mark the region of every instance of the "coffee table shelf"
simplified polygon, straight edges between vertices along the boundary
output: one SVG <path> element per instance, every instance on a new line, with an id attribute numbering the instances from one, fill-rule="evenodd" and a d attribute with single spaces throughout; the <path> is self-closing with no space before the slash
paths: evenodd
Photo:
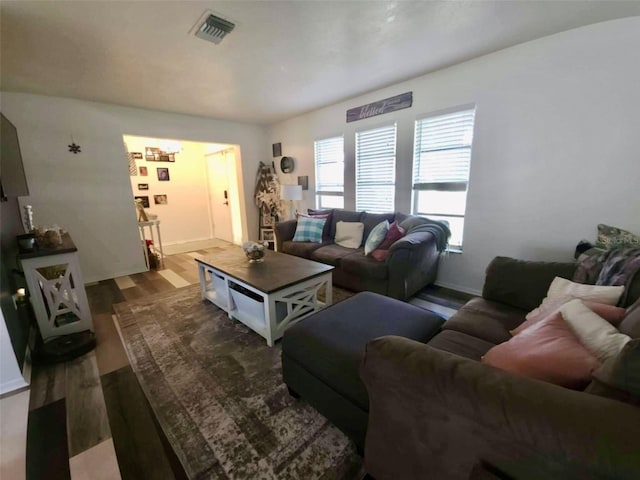
<path id="1" fill-rule="evenodd" d="M 267 251 L 264 263 L 249 264 L 240 248 L 237 252 L 226 252 L 220 256 L 212 255 L 196 259 L 199 272 L 202 298 L 211 302 L 226 312 L 230 318 L 236 319 L 265 338 L 269 346 L 283 335 L 286 329 L 303 318 L 331 304 L 332 273 L 333 267 L 292 256 Z M 318 298 L 318 292 L 323 286 L 326 290 L 326 300 L 322 303 Z"/>

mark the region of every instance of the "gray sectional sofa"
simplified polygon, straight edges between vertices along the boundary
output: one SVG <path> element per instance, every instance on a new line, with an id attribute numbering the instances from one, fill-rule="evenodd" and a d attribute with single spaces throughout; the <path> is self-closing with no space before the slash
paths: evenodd
<path id="1" fill-rule="evenodd" d="M 297 221 L 293 220 L 277 223 L 275 227 L 276 245 L 277 251 L 305 258 L 334 266 L 333 281 L 335 285 L 355 291 L 369 291 L 404 300 L 434 281 L 436 277 L 440 253 L 445 249 L 449 236 L 449 231 L 446 224 L 415 216 L 398 213 L 381 214 L 336 209 L 320 211 L 310 211 L 310 213 L 330 213 L 325 225 L 322 243 L 293 242 Z M 386 261 L 380 262 L 369 256 L 364 255 L 364 244 L 371 230 L 384 219 L 391 223 L 397 219 L 399 225 L 406 230 L 406 235 L 392 245 Z M 336 225 L 338 221 L 351 222 L 363 222 L 364 232 L 361 246 L 357 249 L 349 249 L 334 243 Z"/>

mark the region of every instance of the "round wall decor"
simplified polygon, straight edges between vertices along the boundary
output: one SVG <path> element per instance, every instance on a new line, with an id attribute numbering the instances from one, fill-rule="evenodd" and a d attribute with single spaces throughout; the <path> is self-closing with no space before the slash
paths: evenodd
<path id="1" fill-rule="evenodd" d="M 290 173 L 293 171 L 294 167 L 294 161 L 292 157 L 289 157 L 283 156 L 280 162 L 280 166 L 283 173 Z"/>

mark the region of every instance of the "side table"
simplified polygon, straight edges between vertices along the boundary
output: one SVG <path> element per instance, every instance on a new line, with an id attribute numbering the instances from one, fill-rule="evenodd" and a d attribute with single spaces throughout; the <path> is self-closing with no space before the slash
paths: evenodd
<path id="1" fill-rule="evenodd" d="M 62 244 L 52 248 L 38 248 L 32 252 L 20 253 L 17 258 L 23 269 L 31 301 L 43 341 L 47 342 L 58 336 L 87 331 L 94 331 L 92 320 L 78 259 L 77 248 L 68 234 L 63 234 L 62 239 Z"/>
<path id="2" fill-rule="evenodd" d="M 150 268 L 150 264 L 146 242 L 147 238 L 145 234 L 145 227 L 148 227 L 149 236 L 154 246 L 154 250 L 156 248 L 155 240 L 153 232 L 153 227 L 155 226 L 158 239 L 157 249 L 160 255 L 160 264 L 163 270 L 164 268 L 164 260 L 163 249 L 160 230 L 160 222 L 159 218 L 154 220 L 142 221 L 138 221 L 138 225 L 140 233 L 147 268 Z"/>

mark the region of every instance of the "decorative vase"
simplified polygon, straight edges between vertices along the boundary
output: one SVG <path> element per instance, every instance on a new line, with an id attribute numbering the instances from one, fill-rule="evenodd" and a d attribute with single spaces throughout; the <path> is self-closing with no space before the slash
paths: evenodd
<path id="1" fill-rule="evenodd" d="M 265 246 L 263 243 L 249 242 L 243 243 L 243 249 L 247 258 L 250 263 L 259 263 L 264 261 L 265 251 L 264 252 Z"/>

